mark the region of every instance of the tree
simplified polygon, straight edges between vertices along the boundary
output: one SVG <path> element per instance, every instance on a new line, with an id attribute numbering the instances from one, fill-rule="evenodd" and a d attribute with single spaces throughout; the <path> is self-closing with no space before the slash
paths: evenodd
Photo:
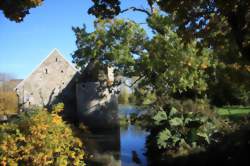
<path id="1" fill-rule="evenodd" d="M 197 45 L 200 49 L 205 48 L 210 48 L 213 52 L 213 57 L 218 61 L 216 68 L 208 73 L 211 79 L 207 81 L 209 89 L 207 92 L 209 97 L 214 101 L 213 104 L 219 105 L 228 104 L 247 104 L 248 97 L 246 97 L 249 93 L 248 83 L 250 78 L 250 59 L 249 55 L 250 49 L 250 30 L 249 26 L 250 22 L 250 3 L 246 0 L 227 1 L 219 0 L 199 0 L 189 1 L 181 0 L 177 1 L 169 0 L 147 0 L 149 9 L 139 9 L 135 7 L 130 7 L 126 9 L 121 9 L 120 4 L 122 0 L 111 1 L 117 5 L 114 9 L 108 0 L 104 0 L 100 1 L 94 1 L 93 9 L 99 5 L 102 6 L 102 11 L 107 12 L 106 15 L 101 14 L 93 10 L 89 13 L 102 18 L 112 18 L 119 14 L 129 10 L 147 13 L 148 19 L 154 14 L 156 8 L 159 8 L 161 13 L 167 14 L 171 19 L 175 27 L 175 31 L 181 39 L 181 43 L 188 44 L 195 40 Z M 160 24 L 155 24 L 154 30 L 161 35 L 165 34 L 163 25 L 159 23 Z M 108 6 L 109 10 L 104 9 Z M 224 95 L 219 95 L 223 92 Z"/>
<path id="2" fill-rule="evenodd" d="M 250 62 L 250 58 L 249 54 L 250 50 L 250 27 L 250 2 L 247 0 L 237 0 L 233 1 L 215 0 L 198 0 L 190 1 L 180 0 L 176 1 L 172 0 L 167 1 L 165 0 L 147 0 L 148 4 L 152 12 L 154 5 L 158 5 L 162 12 L 164 12 L 173 18 L 173 20 L 177 27 L 177 31 L 179 35 L 183 38 L 183 41 L 188 42 L 194 39 L 199 39 L 199 45 L 206 47 L 212 47 L 215 49 L 219 49 L 223 46 L 226 41 L 230 41 L 230 46 L 237 46 L 238 52 L 235 56 L 241 57 L 249 62 Z M 109 0 L 92 0 L 94 4 L 89 12 L 89 13 L 94 15 L 98 17 L 107 18 L 112 18 L 120 13 L 128 10 L 120 8 L 120 0 L 111 1 Z M 138 11 L 142 11 L 148 13 L 150 13 L 145 10 L 135 8 L 129 8 Z"/>
<path id="3" fill-rule="evenodd" d="M 195 38 L 199 38 L 202 40 L 201 44 L 208 46 L 212 46 L 216 49 L 222 47 L 226 40 L 229 40 L 231 45 L 237 45 L 240 55 L 237 56 L 241 56 L 250 63 L 250 58 L 249 54 L 250 50 L 250 42 L 249 44 L 250 36 L 250 2 L 247 0 L 223 1 L 224 0 L 207 0 L 183 1 L 185 0 L 177 1 L 167 1 L 161 0 L 157 2 L 161 9 L 166 12 L 171 14 L 175 22 L 178 26 L 178 33 L 186 39 Z"/>
<path id="4" fill-rule="evenodd" d="M 134 56 L 139 56 L 144 53 L 143 50 L 143 45 L 147 39 L 146 33 L 139 25 L 132 21 L 117 19 L 113 20 L 97 20 L 95 23 L 95 31 L 90 33 L 86 32 L 85 25 L 82 29 L 78 27 L 72 28 L 76 35 L 76 40 L 77 50 L 73 54 L 73 61 L 84 70 L 86 65 L 90 62 L 97 61 L 99 68 L 107 67 L 109 65 L 113 66 L 116 70 L 115 69 L 115 74 L 117 75 L 122 73 L 124 76 L 128 76 L 130 77 L 135 74 L 136 68 L 136 64 L 138 60 Z"/>
<path id="5" fill-rule="evenodd" d="M 0 3 L 0 10 L 2 10 L 6 18 L 10 19 L 12 21 L 19 22 L 23 21 L 24 17 L 28 14 L 29 14 L 29 10 L 32 8 L 34 8 L 41 5 L 44 0 L 14 0 L 16 1 L 10 0 L 1 0 Z"/>
<path id="6" fill-rule="evenodd" d="M 159 97 L 185 91 L 189 89 L 193 89 L 200 93 L 206 90 L 207 86 L 206 84 L 207 70 L 214 65 L 212 54 L 210 49 L 198 49 L 196 40 L 187 45 L 182 44 L 181 39 L 175 31 L 175 26 L 171 22 L 171 18 L 168 17 L 155 12 L 152 16 L 148 18 L 148 25 L 151 27 L 155 34 L 151 40 L 147 37 L 145 32 L 139 25 L 132 21 L 128 21 L 117 19 L 112 20 L 108 19 L 104 20 L 98 20 L 95 24 L 95 31 L 90 33 L 86 32 L 85 27 L 81 28 L 73 28 L 76 34 L 77 39 L 76 42 L 78 48 L 73 55 L 74 62 L 84 69 L 87 63 L 94 59 L 98 62 L 100 66 L 112 65 L 116 68 L 116 72 L 128 77 L 136 76 L 140 82 L 138 84 L 138 88 L 143 88 L 150 93 L 154 93 Z M 157 32 L 160 27 L 162 32 L 162 33 Z"/>
<path id="7" fill-rule="evenodd" d="M 205 48 L 201 50 L 198 49 L 196 41 L 193 41 L 186 45 L 182 43 L 181 39 L 175 31 L 175 27 L 171 20 L 168 16 L 161 15 L 155 12 L 151 17 L 148 18 L 148 25 L 154 30 L 155 34 L 145 47 L 148 53 L 148 56 L 144 56 L 140 64 L 141 68 L 142 75 L 145 76 L 143 81 L 138 85 L 140 86 L 144 84 L 150 85 L 150 90 L 153 86 L 153 90 L 157 96 L 168 95 L 178 92 L 182 92 L 189 89 L 193 89 L 200 93 L 206 89 L 206 79 L 208 76 L 206 72 L 208 69 L 214 65 L 212 54 L 212 50 Z M 157 32 L 161 28 L 161 33 Z"/>
<path id="8" fill-rule="evenodd" d="M 120 12 L 120 1 L 118 0 L 93 0 L 91 1 L 95 4 L 93 6 L 89 8 L 88 13 L 91 14 L 95 15 L 96 17 L 103 18 L 113 18 L 114 15 L 118 15 Z"/>

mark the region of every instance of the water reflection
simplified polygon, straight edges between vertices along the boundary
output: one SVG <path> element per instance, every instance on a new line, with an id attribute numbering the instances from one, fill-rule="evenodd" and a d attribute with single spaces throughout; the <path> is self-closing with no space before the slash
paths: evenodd
<path id="1" fill-rule="evenodd" d="M 135 163 L 140 165 L 141 163 L 141 161 L 139 157 L 138 156 L 137 152 L 133 150 L 132 153 L 132 161 Z"/>
<path id="2" fill-rule="evenodd" d="M 134 125 L 129 124 L 128 126 L 120 128 L 120 132 L 121 136 L 120 135 L 121 151 L 121 155 L 120 153 L 122 166 L 146 166 L 147 164 L 147 159 L 145 155 L 144 156 L 145 150 L 145 146 L 146 138 L 148 134 L 146 131 Z M 136 112 L 136 108 L 129 106 L 128 107 L 122 106 L 120 109 L 120 111 L 126 114 L 129 112 L 130 113 L 134 113 Z"/>

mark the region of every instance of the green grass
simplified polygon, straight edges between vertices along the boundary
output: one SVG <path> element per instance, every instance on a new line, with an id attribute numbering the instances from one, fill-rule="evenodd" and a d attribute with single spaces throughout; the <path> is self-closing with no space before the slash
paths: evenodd
<path id="1" fill-rule="evenodd" d="M 230 107 L 218 108 L 217 111 L 219 115 L 224 116 L 242 116 L 250 114 L 250 107 L 237 107 L 233 106 L 235 107 Z"/>

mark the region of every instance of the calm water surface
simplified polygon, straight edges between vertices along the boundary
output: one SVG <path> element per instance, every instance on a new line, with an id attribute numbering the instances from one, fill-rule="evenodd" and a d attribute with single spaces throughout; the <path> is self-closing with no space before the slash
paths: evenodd
<path id="1" fill-rule="evenodd" d="M 145 155 L 144 154 L 146 151 L 145 146 L 146 138 L 148 134 L 146 131 L 134 125 L 129 124 L 127 127 L 120 127 L 121 135 L 120 139 L 121 143 L 121 158 L 122 166 L 147 166 L 147 159 Z M 119 107 L 119 113 L 124 115 L 126 116 L 130 114 L 131 113 L 135 113 L 139 110 L 132 106 L 126 106 L 122 105 L 120 106 Z"/>

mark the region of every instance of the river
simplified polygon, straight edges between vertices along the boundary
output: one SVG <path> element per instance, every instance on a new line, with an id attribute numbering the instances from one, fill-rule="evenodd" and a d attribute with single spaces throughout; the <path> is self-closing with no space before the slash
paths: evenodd
<path id="1" fill-rule="evenodd" d="M 121 126 L 120 129 L 120 136 L 121 150 L 120 154 L 122 166 L 147 166 L 147 158 L 144 154 L 146 151 L 145 146 L 146 138 L 148 134 L 149 133 L 139 127 L 131 124 L 126 125 L 128 126 Z M 119 108 L 119 114 L 122 115 L 128 116 L 132 113 L 136 113 L 139 111 L 136 107 L 128 105 L 120 105 Z"/>

